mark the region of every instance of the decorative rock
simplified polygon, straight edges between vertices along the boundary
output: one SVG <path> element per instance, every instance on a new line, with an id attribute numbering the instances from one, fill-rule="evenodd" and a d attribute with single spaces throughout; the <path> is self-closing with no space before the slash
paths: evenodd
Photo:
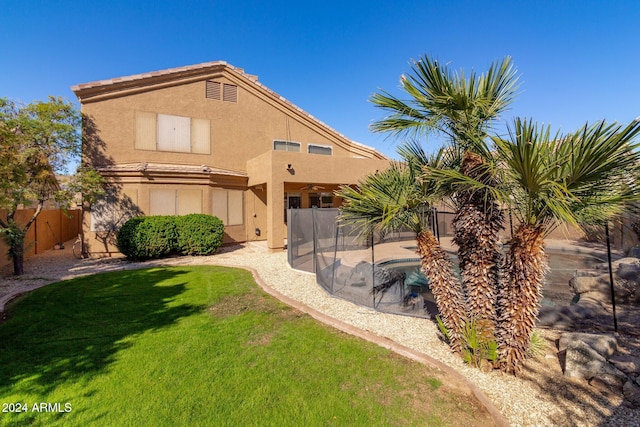
<path id="1" fill-rule="evenodd" d="M 608 273 L 597 276 L 593 276 L 575 275 L 569 282 L 571 289 L 577 294 L 582 296 L 587 293 L 599 301 L 609 302 L 611 298 L 611 291 L 610 278 Z M 616 273 L 614 275 L 614 288 L 616 300 L 620 302 L 633 302 L 639 300 L 640 290 L 640 276 L 636 272 L 636 266 L 629 264 L 621 264 L 619 268 L 625 276 L 623 277 Z"/>
<path id="2" fill-rule="evenodd" d="M 575 294 L 582 294 L 588 292 L 605 292 L 610 289 L 606 286 L 609 284 L 599 279 L 605 275 L 601 275 L 597 276 L 575 276 L 569 280 L 569 285 Z"/>
<path id="3" fill-rule="evenodd" d="M 623 387 L 623 392 L 625 399 L 631 403 L 635 408 L 640 408 L 640 387 L 631 381 L 626 381 Z"/>
<path id="4" fill-rule="evenodd" d="M 559 351 L 561 352 L 567 350 L 574 342 L 582 342 L 596 352 L 603 358 L 610 358 L 617 350 L 617 341 L 615 337 L 609 335 L 582 333 L 563 333 L 560 338 L 559 343 Z"/>
<path id="5" fill-rule="evenodd" d="M 628 257 L 639 258 L 640 258 L 640 247 L 636 246 L 633 247 L 629 249 Z"/>
<path id="6" fill-rule="evenodd" d="M 622 372 L 606 361 L 607 360 L 582 341 L 574 341 L 566 349 L 565 366 L 564 375 L 573 378 L 580 378 L 589 381 L 596 378 L 598 382 L 603 383 L 618 388 L 628 381 L 627 376 Z"/>
<path id="7" fill-rule="evenodd" d="M 576 270 L 574 273 L 574 277 L 594 277 L 599 276 L 603 273 L 600 271 L 593 270 L 589 270 L 583 269 L 585 270 Z"/>
<path id="8" fill-rule="evenodd" d="M 638 357 L 627 355 L 616 355 L 609 358 L 609 362 L 613 364 L 616 368 L 631 376 L 631 375 L 636 376 L 640 373 L 640 357 Z"/>
<path id="9" fill-rule="evenodd" d="M 634 258 L 634 262 L 629 262 L 619 263 L 617 269 L 616 274 L 623 279 L 636 281 L 640 280 L 640 267 L 639 260 Z"/>

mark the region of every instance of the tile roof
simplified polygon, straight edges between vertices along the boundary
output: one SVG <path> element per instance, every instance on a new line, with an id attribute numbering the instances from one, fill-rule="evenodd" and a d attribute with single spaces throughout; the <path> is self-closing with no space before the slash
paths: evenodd
<path id="1" fill-rule="evenodd" d="M 86 89 L 95 88 L 103 86 L 107 86 L 119 83 L 128 82 L 133 82 L 161 76 L 167 76 L 184 73 L 208 71 L 210 69 L 227 67 L 243 74 L 244 70 L 233 66 L 224 61 L 213 61 L 209 62 L 187 66 L 178 67 L 162 70 L 119 77 L 80 84 L 70 87 L 75 92 L 76 92 Z"/>

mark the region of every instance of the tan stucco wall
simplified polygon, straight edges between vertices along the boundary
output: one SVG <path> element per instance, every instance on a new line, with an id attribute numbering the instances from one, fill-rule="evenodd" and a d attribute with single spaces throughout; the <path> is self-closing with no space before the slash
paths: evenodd
<path id="1" fill-rule="evenodd" d="M 82 101 L 82 111 L 90 120 L 96 131 L 92 138 L 94 146 L 104 145 L 103 157 L 92 163 L 100 165 L 117 165 L 140 162 L 188 165 L 200 165 L 246 173 L 247 177 L 209 178 L 198 176 L 172 176 L 152 177 L 145 173 L 112 174 L 111 178 L 127 188 L 136 189 L 138 206 L 144 213 L 149 213 L 149 188 L 179 188 L 203 189 L 202 213 L 211 213 L 211 188 L 216 187 L 244 190 L 244 225 L 226 227 L 226 242 L 236 241 L 267 240 L 270 248 L 282 248 L 286 234 L 284 222 L 284 188 L 299 188 L 310 183 L 322 185 L 325 191 L 332 191 L 342 184 L 353 184 L 364 174 L 386 168 L 389 162 L 381 154 L 352 142 L 263 87 L 253 83 L 242 74 L 229 70 L 217 72 L 184 82 L 164 83 L 155 87 L 152 81 L 120 92 L 107 90 L 94 97 L 80 90 L 76 92 Z M 210 120 L 211 154 L 196 154 L 140 150 L 135 148 L 135 111 L 142 111 Z M 237 103 L 208 99 L 205 95 L 207 79 L 237 85 Z M 301 153 L 273 151 L 273 140 L 286 140 L 301 143 Z M 332 146 L 333 152 L 331 156 L 307 154 L 309 144 Z M 86 226 L 88 243 L 97 251 L 114 250 L 113 245 L 91 245 L 97 235 Z M 287 164 L 292 164 L 292 170 L 287 170 Z"/>
<path id="2" fill-rule="evenodd" d="M 282 110 L 279 105 L 238 86 L 238 103 L 227 102 L 205 98 L 205 80 L 198 82 L 85 104 L 82 109 L 84 113 L 94 120 L 98 128 L 100 138 L 108 144 L 108 154 L 115 163 L 137 162 L 143 159 L 149 162 L 191 164 L 198 165 L 205 164 L 214 167 L 236 170 L 245 170 L 246 161 L 273 149 L 273 139 L 289 140 L 301 143 L 301 151 L 306 154 L 308 144 L 333 145 L 333 157 L 344 157 L 353 155 L 336 143 L 336 139 L 311 122 L 295 117 Z M 211 155 L 138 150 L 134 148 L 136 110 L 211 120 Z"/>
<path id="3" fill-rule="evenodd" d="M 268 193 L 273 197 L 267 202 L 271 208 L 267 213 L 267 221 L 272 232 L 268 237 L 268 245 L 272 248 L 281 248 L 287 229 L 281 226 L 284 222 L 284 191 L 302 193 L 302 207 L 307 207 L 308 193 L 317 191 L 304 189 L 305 185 L 312 184 L 322 187 L 321 192 L 332 192 L 341 185 L 354 184 L 360 177 L 378 170 L 382 171 L 390 165 L 388 160 L 365 159 L 345 157 L 337 157 L 278 151 L 269 151 L 247 162 L 247 172 L 249 176 L 248 186 L 254 186 L 265 183 L 268 187 L 275 190 Z"/>

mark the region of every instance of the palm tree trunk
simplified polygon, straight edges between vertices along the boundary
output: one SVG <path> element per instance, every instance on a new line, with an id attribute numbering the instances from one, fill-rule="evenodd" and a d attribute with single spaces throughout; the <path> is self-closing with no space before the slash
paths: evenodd
<path id="1" fill-rule="evenodd" d="M 499 246 L 498 235 L 503 228 L 504 215 L 490 196 L 484 191 L 466 191 L 458 195 L 458 208 L 453 221 L 455 232 L 454 242 L 458 247 L 458 252 L 462 281 L 462 288 L 468 303 L 469 315 L 485 327 L 487 332 L 494 333 L 496 318 L 496 303 L 499 272 L 502 257 Z M 467 151 L 462 159 L 461 172 L 466 175 L 481 181 L 487 181 L 491 178 L 483 166 L 485 162 L 480 156 Z"/>
<path id="2" fill-rule="evenodd" d="M 460 284 L 456 277 L 449 259 L 433 234 L 429 231 L 423 231 L 417 234 L 417 252 L 420 256 L 422 269 L 429 282 L 430 288 L 433 294 L 443 322 L 450 333 L 450 345 L 454 351 L 461 351 L 461 332 L 466 321 L 466 305 Z"/>
<path id="3" fill-rule="evenodd" d="M 502 286 L 498 295 L 498 313 L 497 338 L 499 349 L 499 367 L 506 372 L 517 373 L 521 362 L 525 359 L 538 314 L 542 288 L 547 268 L 544 250 L 544 226 L 523 224 L 518 227 L 511 240 L 509 250 L 506 255 L 503 270 Z"/>
<path id="4" fill-rule="evenodd" d="M 462 280 L 462 289 L 467 299 L 470 316 L 483 323 L 490 332 L 494 330 L 496 319 L 496 306 L 497 289 L 501 256 L 497 238 L 500 228 L 495 224 L 501 224 L 503 216 L 496 204 L 492 203 L 488 212 L 482 207 L 472 204 L 463 206 L 457 210 L 453 223 L 456 233 L 454 242 L 458 247 L 458 254 Z"/>

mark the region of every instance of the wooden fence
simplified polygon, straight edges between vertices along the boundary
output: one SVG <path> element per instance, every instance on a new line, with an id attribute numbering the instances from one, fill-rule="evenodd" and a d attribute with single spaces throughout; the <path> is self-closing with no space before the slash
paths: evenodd
<path id="1" fill-rule="evenodd" d="M 57 243 L 70 241 L 76 238 L 80 230 L 81 210 L 77 209 L 66 211 L 59 209 L 44 209 L 39 215 L 28 231 L 26 239 L 26 247 L 25 258 L 41 253 L 54 247 Z M 23 209 L 16 212 L 16 221 L 20 224 L 25 224 L 32 216 L 36 209 Z M 7 257 L 8 248 L 4 241 L 0 240 L 0 269 L 13 262 Z M 0 214 L 2 218 L 6 218 L 6 211 L 0 208 Z"/>

